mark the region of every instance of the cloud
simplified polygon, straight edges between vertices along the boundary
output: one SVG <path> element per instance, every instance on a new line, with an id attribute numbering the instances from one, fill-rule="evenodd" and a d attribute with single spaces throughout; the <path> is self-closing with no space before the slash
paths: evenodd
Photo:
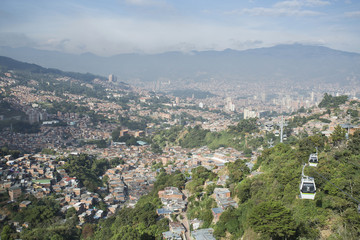
<path id="1" fill-rule="evenodd" d="M 350 17 L 360 17 L 360 11 L 354 11 L 350 12 L 345 12 L 345 16 Z"/>
<path id="2" fill-rule="evenodd" d="M 286 1 L 278 2 L 274 5 L 275 9 L 276 7 L 283 8 L 291 8 L 310 7 L 314 7 L 330 5 L 330 3 L 329 1 L 317 0 L 289 0 L 291 1 Z"/>
<path id="3" fill-rule="evenodd" d="M 45 49 L 53 49 L 57 50 L 62 51 L 66 50 L 68 44 L 71 44 L 71 40 L 67 38 L 58 40 L 59 39 L 51 39 L 53 38 L 45 40 L 46 41 L 41 44 Z"/>
<path id="4" fill-rule="evenodd" d="M 289 8 L 267 8 L 257 7 L 259 8 L 243 9 L 241 11 L 237 11 L 237 13 L 241 15 L 246 14 L 252 15 L 255 16 L 316 16 L 323 15 L 323 13 L 315 11 L 307 10 L 301 10 Z"/>
<path id="5" fill-rule="evenodd" d="M 126 3 L 131 5 L 142 6 L 140 7 L 155 6 L 167 6 L 166 1 L 156 0 L 125 0 Z"/>
<path id="6" fill-rule="evenodd" d="M 227 14 L 235 14 L 244 15 L 246 14 L 256 16 L 316 16 L 323 15 L 324 13 L 316 11 L 304 9 L 310 7 L 316 7 L 328 5 L 330 4 L 330 2 L 321 0 L 302 0 L 304 1 L 296 0 L 290 0 L 288 1 L 283 1 L 275 3 L 272 7 L 267 8 L 263 7 L 248 8 L 227 12 Z"/>
<path id="7" fill-rule="evenodd" d="M 264 39 L 263 35 L 267 31 L 261 31 L 261 36 L 254 36 L 258 32 L 250 30 L 244 26 L 232 26 L 203 22 L 195 22 L 190 20 L 180 19 L 172 19 L 165 22 L 161 20 L 135 18 L 120 16 L 103 16 L 90 17 L 92 16 L 65 19 L 57 22 L 58 26 L 50 25 L 57 30 L 48 35 L 50 30 L 43 36 L 32 34 L 37 40 L 38 44 L 38 48 L 49 50 L 57 50 L 74 53 L 91 52 L 100 55 L 106 55 L 108 56 L 120 53 L 138 52 L 151 53 L 156 53 L 170 51 L 176 51 L 189 52 L 193 50 L 221 50 L 227 48 L 242 49 L 261 44 L 255 41 L 248 41 L 248 39 Z M 237 39 L 231 43 L 229 39 Z M 275 37 L 281 34 L 274 34 Z"/>
<path id="8" fill-rule="evenodd" d="M 36 41 L 35 41 L 24 34 L 23 33 L 5 32 L 0 32 L 0 46 L 7 46 L 15 48 L 20 47 L 37 47 L 38 43 L 37 45 Z"/>
<path id="9" fill-rule="evenodd" d="M 243 40 L 233 39 L 229 39 L 230 44 L 231 48 L 238 49 L 242 49 L 255 48 L 262 45 L 264 42 L 261 40 Z"/>
<path id="10" fill-rule="evenodd" d="M 346 26 L 340 22 L 343 18 L 336 19 L 326 22 L 332 16 L 322 17 L 320 21 L 311 17 L 286 20 L 255 17 L 250 19 L 249 15 L 258 16 L 316 16 L 324 14 L 316 10 L 331 3 L 326 1 L 312 0 L 290 0 L 278 1 L 272 5 L 252 4 L 253 8 L 248 7 L 230 12 L 232 14 L 240 14 L 246 17 L 218 16 L 219 8 L 210 7 L 196 9 L 196 16 L 186 8 L 185 15 L 179 6 L 161 6 L 156 4 L 166 4 L 166 0 L 117 0 L 116 4 L 105 9 L 88 6 L 71 6 L 62 11 L 47 11 L 43 14 L 36 14 L 32 10 L 30 15 L 35 17 L 27 18 L 27 22 L 20 18 L 16 21 L 0 17 L 0 44 L 15 47 L 26 46 L 72 53 L 92 52 L 99 55 L 108 56 L 117 54 L 134 52 L 155 53 L 170 51 L 190 52 L 194 50 L 222 50 L 228 48 L 240 50 L 268 46 L 289 41 L 316 42 L 320 39 L 326 40 L 326 45 L 334 47 L 344 44 L 348 44 L 347 49 L 353 51 L 358 44 L 359 34 L 356 27 Z M 350 8 L 349 12 L 344 14 L 353 17 L 359 16 L 359 12 L 350 12 L 354 8 Z M 2 34 L 11 31 L 22 32 L 26 34 Z M 341 33 L 332 29 L 336 26 L 344 28 Z M 73 11 L 64 11 L 68 9 L 76 9 Z M 205 14 L 208 10 L 211 14 Z"/>

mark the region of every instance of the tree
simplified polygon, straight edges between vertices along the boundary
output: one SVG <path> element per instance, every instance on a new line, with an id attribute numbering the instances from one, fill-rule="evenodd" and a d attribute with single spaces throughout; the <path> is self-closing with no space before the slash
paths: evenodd
<path id="1" fill-rule="evenodd" d="M 345 140 L 346 132 L 346 130 L 339 125 L 337 125 L 334 130 L 332 134 L 331 133 L 331 138 L 334 145 L 338 145 L 340 143 L 344 140 Z"/>
<path id="2" fill-rule="evenodd" d="M 68 218 L 72 217 L 76 215 L 76 209 L 73 207 L 72 207 L 68 209 L 66 213 L 66 218 Z"/>
<path id="3" fill-rule="evenodd" d="M 120 227 L 119 232 L 118 234 L 114 235 L 113 240 L 129 240 L 127 239 L 140 240 L 141 238 L 141 236 L 137 229 L 136 229 L 131 226 L 128 225 Z"/>
<path id="4" fill-rule="evenodd" d="M 303 137 L 300 141 L 299 139 L 299 150 L 308 154 L 315 152 L 316 148 L 317 147 L 319 151 L 322 151 L 323 147 L 324 149 L 326 137 L 324 137 L 320 134 L 316 134 L 318 135 L 314 135 L 304 138 Z"/>
<path id="5" fill-rule="evenodd" d="M 81 237 L 85 239 L 90 238 L 92 235 L 93 237 L 93 235 L 95 231 L 95 226 L 97 225 L 91 224 L 85 224 L 82 229 Z"/>
<path id="6" fill-rule="evenodd" d="M 93 156 L 85 154 L 80 154 L 79 156 L 71 155 L 66 157 L 60 158 L 62 160 L 66 162 L 62 167 L 68 172 L 71 177 L 76 176 L 85 186 L 88 190 L 93 191 L 103 184 L 100 180 L 98 176 L 102 176 L 105 172 L 110 166 L 109 162 L 105 159 L 97 159 Z"/>
<path id="7" fill-rule="evenodd" d="M 350 138 L 350 140 L 348 144 L 348 148 L 352 153 L 357 155 L 360 154 L 360 132 L 358 129 Z"/>
<path id="8" fill-rule="evenodd" d="M 343 104 L 348 100 L 348 96 L 345 95 L 333 97 L 332 95 L 325 93 L 323 98 L 319 105 L 320 108 L 335 108 L 339 107 L 339 105 Z"/>
<path id="9" fill-rule="evenodd" d="M 250 173 L 250 169 L 248 168 L 243 160 L 238 159 L 233 163 L 229 163 L 227 164 L 227 168 L 229 172 L 229 183 L 237 183 L 241 181 Z"/>
<path id="10" fill-rule="evenodd" d="M 114 142 L 118 142 L 119 141 L 120 133 L 120 129 L 118 128 L 112 132 L 111 137 L 112 135 L 112 139 Z"/>
<path id="11" fill-rule="evenodd" d="M 9 240 L 14 239 L 10 236 L 12 235 L 10 234 L 14 232 L 9 225 L 5 225 L 7 226 L 4 226 L 2 230 L 1 235 L 0 235 L 2 240 Z"/>
<path id="12" fill-rule="evenodd" d="M 41 152 L 43 154 L 55 155 L 56 153 L 56 151 L 52 149 L 48 148 L 43 148 Z"/>
<path id="13" fill-rule="evenodd" d="M 296 224 L 293 218 L 291 211 L 283 206 L 281 202 L 277 201 L 267 201 L 269 202 L 264 202 L 254 207 L 251 213 L 249 218 L 249 222 L 252 227 L 255 231 L 263 234 L 268 237 L 275 238 L 291 237 L 295 234 Z"/>
<path id="14" fill-rule="evenodd" d="M 238 185 L 235 190 L 237 194 L 238 199 L 239 197 L 239 202 L 242 203 L 246 202 L 251 196 L 251 192 L 250 191 L 251 187 L 251 183 L 252 183 L 250 179 L 248 178 L 247 178 Z"/>
<path id="15" fill-rule="evenodd" d="M 64 240 L 64 238 L 58 234 L 54 234 L 56 235 L 52 235 L 50 240 Z"/>
<path id="16" fill-rule="evenodd" d="M 162 154 L 163 152 L 161 148 L 157 143 L 153 143 L 152 145 L 151 143 L 151 151 L 154 153 L 158 154 Z"/>
<path id="17" fill-rule="evenodd" d="M 230 126 L 229 129 L 230 130 L 235 132 L 242 133 L 242 134 L 256 132 L 258 129 L 258 127 L 256 123 L 257 119 L 255 118 L 252 118 L 248 119 L 244 119 L 239 122 L 236 126 Z"/>
<path id="18" fill-rule="evenodd" d="M 129 146 L 134 145 L 138 145 L 136 138 L 134 136 L 130 136 L 130 138 L 126 141 L 126 145 Z"/>
<path id="19" fill-rule="evenodd" d="M 186 130 L 188 131 L 185 136 L 181 139 L 180 144 L 182 147 L 187 148 L 191 148 L 198 147 L 206 145 L 206 141 L 205 138 L 208 132 L 210 132 L 211 131 L 202 129 L 200 125 L 198 125 L 193 128 L 190 128 L 190 127 Z"/>
<path id="20" fill-rule="evenodd" d="M 353 118 L 357 118 L 359 115 L 359 111 L 357 110 L 349 109 L 348 111 L 347 109 L 347 114 L 351 114 L 349 115 Z"/>
<path id="21" fill-rule="evenodd" d="M 251 157 L 252 155 L 252 150 L 249 148 L 245 148 L 244 153 L 245 156 L 247 157 Z"/>

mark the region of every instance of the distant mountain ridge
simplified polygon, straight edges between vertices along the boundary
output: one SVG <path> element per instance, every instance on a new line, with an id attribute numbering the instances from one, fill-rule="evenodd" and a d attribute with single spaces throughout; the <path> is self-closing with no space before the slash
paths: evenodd
<path id="1" fill-rule="evenodd" d="M 313 46 L 297 44 L 290 45 L 278 45 L 273 47 L 253 49 L 241 51 L 229 49 L 221 51 L 193 51 L 188 53 L 176 52 L 169 52 L 158 54 L 121 54 L 108 57 L 101 57 L 88 52 L 80 55 L 26 48 L 18 48 L 0 47 L 0 55 L 11 57 L 18 60 L 35 63 L 50 68 L 58 68 L 65 71 L 90 72 L 106 76 L 111 73 L 115 74 L 123 81 L 128 82 L 134 79 L 139 79 L 144 82 L 155 81 L 161 78 L 176 79 L 190 78 L 195 81 L 200 72 L 203 78 L 211 77 L 235 78 L 239 81 L 280 81 L 284 80 L 298 82 L 316 81 L 321 82 L 335 82 L 342 83 L 350 76 L 360 79 L 360 54 L 340 51 L 321 46 Z"/>

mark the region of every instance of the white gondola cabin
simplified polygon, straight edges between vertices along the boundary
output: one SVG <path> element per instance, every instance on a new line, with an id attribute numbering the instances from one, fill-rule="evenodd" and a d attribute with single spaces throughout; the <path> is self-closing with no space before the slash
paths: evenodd
<path id="1" fill-rule="evenodd" d="M 283 140 L 287 140 L 287 135 L 285 134 L 283 134 Z"/>
<path id="2" fill-rule="evenodd" d="M 318 158 L 317 153 L 313 153 L 311 154 L 310 155 L 308 161 L 309 166 L 311 166 L 316 167 L 318 163 Z"/>
<path id="3" fill-rule="evenodd" d="M 314 178 L 306 176 L 303 176 L 301 180 L 300 187 L 300 198 L 303 199 L 309 199 L 314 200 L 316 193 L 316 187 L 315 183 Z"/>

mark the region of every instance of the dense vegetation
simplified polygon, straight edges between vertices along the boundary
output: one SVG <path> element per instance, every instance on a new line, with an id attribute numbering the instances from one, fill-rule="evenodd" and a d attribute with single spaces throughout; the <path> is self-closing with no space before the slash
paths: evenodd
<path id="1" fill-rule="evenodd" d="M 194 148 L 198 147 L 207 146 L 211 149 L 216 149 L 222 147 L 232 147 L 239 150 L 246 150 L 246 141 L 251 141 L 250 145 L 254 148 L 261 146 L 264 142 L 264 138 L 256 138 L 248 137 L 249 134 L 258 132 L 259 130 L 255 119 L 245 119 L 240 121 L 237 125 L 231 126 L 225 131 L 217 132 L 211 132 L 208 130 L 203 129 L 198 125 L 192 128 L 187 126 L 184 130 L 182 126 L 175 126 L 169 129 L 163 130 L 153 137 L 153 142 L 162 147 L 169 145 L 175 145 L 177 144 L 184 148 Z"/>
<path id="2" fill-rule="evenodd" d="M 216 185 L 213 183 L 205 189 L 203 187 L 206 180 L 212 181 L 217 179 L 215 178 L 218 176 L 211 171 L 201 166 L 192 170 L 192 180 L 186 185 L 186 189 L 193 195 L 188 198 L 188 216 L 192 219 L 197 218 L 204 221 L 203 227 L 209 227 L 213 219 L 213 216 L 210 209 L 216 207 L 216 203 L 214 199 L 210 197 Z"/>
<path id="3" fill-rule="evenodd" d="M 339 105 L 343 104 L 348 100 L 348 96 L 344 95 L 340 96 L 337 96 L 333 97 L 332 95 L 325 93 L 323 98 L 319 105 L 320 108 L 335 108 L 339 107 Z"/>
<path id="4" fill-rule="evenodd" d="M 36 133 L 40 132 L 40 125 L 38 124 L 30 124 L 30 123 L 26 121 L 12 120 L 7 120 L 3 121 L 0 121 L 0 130 L 4 130 L 2 129 L 7 128 L 11 129 L 12 127 L 12 131 L 18 133 Z"/>
<path id="5" fill-rule="evenodd" d="M 24 117 L 25 115 L 24 113 L 20 111 L 15 109 L 10 103 L 0 98 L 0 115 L 3 115 L 4 117 L 4 119 L 9 118 L 16 116 Z"/>
<path id="6" fill-rule="evenodd" d="M 42 239 L 61 240 L 79 239 L 81 232 L 76 226 L 78 220 L 76 216 L 68 214 L 66 216 L 61 213 L 59 202 L 55 200 L 54 196 L 47 197 L 42 199 L 37 199 L 30 195 L 25 198 L 23 195 L 18 201 L 26 200 L 30 200 L 31 204 L 25 209 L 20 209 L 17 203 L 11 203 L 6 206 L 8 212 L 10 213 L 9 218 L 16 222 L 28 224 L 28 229 L 24 227 L 22 233 L 16 236 L 21 236 L 21 239 L 28 240 Z M 9 225 L 5 225 L 2 230 L 1 235 L 1 239 L 15 239 L 16 232 L 14 228 Z M 66 221 L 62 220 L 66 217 Z"/>
<path id="7" fill-rule="evenodd" d="M 204 99 L 209 97 L 213 97 L 217 96 L 207 91 L 203 91 L 190 89 L 185 89 L 183 90 L 175 90 L 171 92 L 175 97 L 187 98 L 191 98 L 193 97 L 197 99 Z"/>
<path id="8" fill-rule="evenodd" d="M 360 134 L 358 131 L 350 140 L 347 147 L 329 148 L 334 146 L 325 138 L 321 136 L 313 136 L 300 140 L 293 149 L 290 145 L 280 144 L 273 148 L 264 151 L 257 164 L 264 173 L 254 178 L 247 178 L 235 185 L 234 190 L 234 195 L 238 200 L 240 204 L 239 208 L 225 211 L 221 216 L 219 222 L 214 226 L 216 237 L 225 236 L 226 232 L 231 235 L 231 239 L 237 239 L 244 234 L 252 239 L 317 239 L 326 235 L 326 227 L 330 224 L 332 229 L 330 239 L 359 239 L 360 217 L 357 211 L 357 204 L 340 190 L 336 188 L 333 184 L 353 196 L 360 196 L 359 149 Z M 298 199 L 300 178 L 302 165 L 307 161 L 309 153 L 314 152 L 316 146 L 324 151 L 320 155 L 320 162 L 317 168 L 306 167 L 305 174 L 314 177 L 318 191 L 314 201 Z"/>
<path id="9" fill-rule="evenodd" d="M 138 122 L 139 121 L 131 121 L 129 117 L 119 116 L 119 123 L 123 126 L 128 128 L 132 130 L 145 130 L 146 128 L 146 122 L 142 121 Z"/>
<path id="10" fill-rule="evenodd" d="M 62 102 L 54 102 L 50 104 L 44 104 L 43 107 L 46 108 L 48 113 L 52 114 L 56 114 L 58 111 L 64 113 L 86 113 L 90 111 L 90 110 L 88 107 L 84 106 L 79 106 L 72 102 L 60 101 Z"/>
<path id="11" fill-rule="evenodd" d="M 102 186 L 102 181 L 98 178 L 103 175 L 110 166 L 109 160 L 103 159 L 97 159 L 93 156 L 88 155 L 84 154 L 78 155 L 70 155 L 66 157 L 59 158 L 58 160 L 65 161 L 63 168 L 68 172 L 70 177 L 77 177 L 82 183 L 89 191 L 96 191 L 97 187 Z"/>
<path id="12" fill-rule="evenodd" d="M 0 150 L 0 156 L 2 157 L 7 155 L 11 155 L 14 158 L 18 158 L 20 155 L 20 151 L 18 150 L 10 150 L 8 147 L 4 146 L 5 147 L 1 147 Z"/>

